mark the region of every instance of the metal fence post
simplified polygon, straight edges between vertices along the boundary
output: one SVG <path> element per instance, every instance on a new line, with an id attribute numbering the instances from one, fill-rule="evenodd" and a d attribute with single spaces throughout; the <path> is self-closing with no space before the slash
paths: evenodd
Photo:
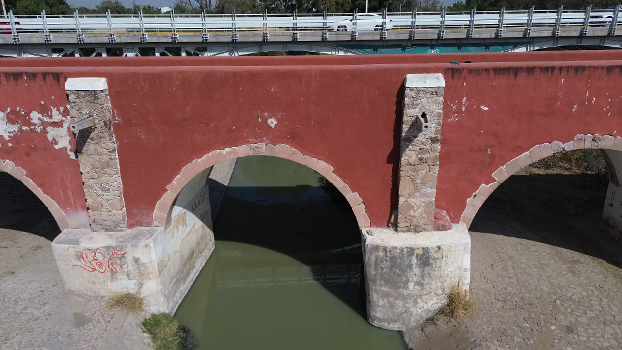
<path id="1" fill-rule="evenodd" d="M 143 16 L 143 13 L 142 8 L 139 12 L 139 24 L 141 32 L 140 39 L 141 43 L 146 43 L 148 40 L 148 36 L 146 32 L 145 32 Z"/>
<path id="2" fill-rule="evenodd" d="M 618 4 L 619 5 L 616 5 L 610 26 L 608 35 L 611 36 L 615 36 L 618 23 L 618 21 L 620 9 L 622 5 Z"/>
<path id="3" fill-rule="evenodd" d="M 529 10 L 528 15 L 527 24 L 526 28 L 524 32 L 524 36 L 526 37 L 530 37 L 531 33 L 532 26 L 533 20 L 534 10 L 534 6 L 532 6 Z"/>
<path id="4" fill-rule="evenodd" d="M 445 25 L 446 11 L 446 7 L 444 7 L 442 8 L 441 17 L 440 28 L 439 35 L 439 39 L 444 39 L 445 35 Z"/>
<path id="5" fill-rule="evenodd" d="M 327 19 L 327 12 L 328 11 L 324 10 L 323 15 L 323 30 L 321 38 L 322 41 L 327 41 L 328 39 L 328 35 L 327 28 L 328 30 Z"/>
<path id="6" fill-rule="evenodd" d="M 469 29 L 467 33 L 467 38 L 472 38 L 474 33 L 474 25 L 476 8 L 473 8 L 471 11 L 469 23 Z"/>
<path id="7" fill-rule="evenodd" d="M 201 12 L 202 30 L 202 42 L 208 42 L 209 40 L 209 34 L 207 26 L 207 21 L 206 17 L 205 10 Z"/>
<path id="8" fill-rule="evenodd" d="M 50 44 L 52 40 L 51 37 L 47 23 L 47 20 L 45 10 L 43 10 L 41 14 L 43 25 L 45 42 L 46 44 Z"/>
<path id="9" fill-rule="evenodd" d="M 358 16 L 357 9 L 354 10 L 352 22 L 353 26 L 351 36 L 351 40 L 357 40 L 358 38 L 358 25 L 357 20 L 358 22 Z"/>
<path id="10" fill-rule="evenodd" d="M 298 18 L 297 15 L 297 9 L 296 9 L 293 16 L 293 28 L 292 41 L 297 42 L 299 39 L 299 35 L 297 23 Z"/>
<path id="11" fill-rule="evenodd" d="M 74 17 L 76 26 L 77 34 L 77 43 L 82 44 L 84 43 L 84 34 L 82 33 L 79 18 L 79 13 L 77 9 L 76 9 L 74 13 Z"/>
<path id="12" fill-rule="evenodd" d="M 414 40 L 416 36 L 416 24 L 417 12 L 417 8 L 414 8 L 416 9 L 412 11 L 411 18 L 411 29 L 409 37 L 409 40 Z"/>
<path id="13" fill-rule="evenodd" d="M 504 20 L 505 11 L 505 7 L 502 7 L 502 8 L 499 14 L 499 23 L 496 37 L 500 38 L 503 36 Z"/>
<path id="14" fill-rule="evenodd" d="M 107 14 L 107 21 L 109 33 L 109 42 L 111 43 L 115 43 L 116 41 L 116 37 L 113 31 L 111 16 L 110 10 L 108 10 L 106 16 Z"/>
<path id="15" fill-rule="evenodd" d="M 10 23 L 11 27 L 12 37 L 13 44 L 19 44 L 20 42 L 19 34 L 17 32 L 15 24 L 15 19 L 12 10 L 10 10 L 9 15 Z"/>
<path id="16" fill-rule="evenodd" d="M 233 10 L 232 17 L 232 36 L 231 38 L 232 42 L 236 42 L 239 40 L 239 36 L 237 31 L 236 22 L 236 12 L 237 11 Z"/>
<path id="17" fill-rule="evenodd" d="M 563 5 L 560 5 L 560 6 L 557 13 L 556 24 L 553 35 L 555 37 L 559 37 L 560 33 L 561 20 L 563 12 Z"/>
<path id="18" fill-rule="evenodd" d="M 580 32 L 581 37 L 582 36 L 586 36 L 588 34 L 589 26 L 589 21 L 591 13 L 591 5 L 585 8 L 585 15 L 583 27 Z"/>
<path id="19" fill-rule="evenodd" d="M 176 29 L 175 16 L 174 10 L 172 10 L 170 15 L 171 23 L 171 32 L 172 30 L 171 38 L 172 42 L 177 43 L 179 40 L 179 36 Z"/>
<path id="20" fill-rule="evenodd" d="M 268 22 L 267 10 L 264 11 L 263 22 L 263 28 L 262 41 L 266 42 L 269 40 L 268 25 L 267 20 Z"/>

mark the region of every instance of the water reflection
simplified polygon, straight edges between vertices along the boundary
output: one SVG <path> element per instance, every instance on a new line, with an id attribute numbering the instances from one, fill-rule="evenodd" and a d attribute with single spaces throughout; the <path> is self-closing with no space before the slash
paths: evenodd
<path id="1" fill-rule="evenodd" d="M 360 233 L 351 210 L 343 197 L 332 195 L 320 186 L 320 176 L 310 169 L 292 162 L 272 157 L 248 157 L 239 159 L 214 227 L 217 240 L 215 250 L 177 312 L 176 318 L 194 332 L 199 349 L 406 349 L 399 333 L 379 329 L 367 324 L 365 316 L 365 298 Z"/>

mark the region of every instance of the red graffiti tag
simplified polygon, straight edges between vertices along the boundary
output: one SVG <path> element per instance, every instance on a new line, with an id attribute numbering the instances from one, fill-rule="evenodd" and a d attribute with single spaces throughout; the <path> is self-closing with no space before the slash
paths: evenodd
<path id="1" fill-rule="evenodd" d="M 123 269 L 123 259 L 128 252 L 121 253 L 113 247 L 109 247 L 107 248 L 87 249 L 77 252 L 77 255 L 81 258 L 80 265 L 73 265 L 73 268 L 79 267 L 89 272 L 96 272 L 103 273 L 107 270 L 115 274 L 119 269 Z"/>

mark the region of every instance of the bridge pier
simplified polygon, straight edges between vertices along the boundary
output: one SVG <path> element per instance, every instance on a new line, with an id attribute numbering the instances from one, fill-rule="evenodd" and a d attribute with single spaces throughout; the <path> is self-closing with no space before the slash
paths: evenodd
<path id="1" fill-rule="evenodd" d="M 125 292 L 133 293 L 143 298 L 147 310 L 154 312 L 165 312 L 174 313 L 207 260 L 214 248 L 208 181 L 212 169 L 208 168 L 191 180 L 180 192 L 170 213 L 170 218 L 165 227 L 141 227 L 115 232 L 95 232 L 91 229 L 66 229 L 52 242 L 52 249 L 66 289 L 81 294 L 100 296 L 109 296 Z"/>
<path id="2" fill-rule="evenodd" d="M 437 312 L 445 305 L 447 294 L 455 284 L 468 293 L 470 277 L 470 237 L 465 224 L 454 224 L 449 231 L 433 231 L 437 177 L 438 173 L 445 80 L 441 74 L 410 74 L 405 78 L 404 91 L 399 187 L 399 199 L 396 232 L 390 229 L 374 228 L 363 230 L 364 252 L 369 322 L 381 328 L 401 330 L 418 325 Z"/>
<path id="3" fill-rule="evenodd" d="M 66 229 L 52 242 L 52 249 L 66 289 L 81 294 L 105 296 L 128 292 L 142 297 L 148 311 L 173 313 L 181 302 L 214 248 L 208 181 L 212 168 L 208 168 L 200 172 L 186 183 L 174 200 L 164 227 L 139 227 L 128 230 L 119 163 L 117 153 L 117 144 L 113 128 L 112 111 L 105 78 L 80 78 L 67 80 L 66 88 L 70 103 L 72 129 L 76 135 L 76 146 L 88 209 L 90 229 Z"/>

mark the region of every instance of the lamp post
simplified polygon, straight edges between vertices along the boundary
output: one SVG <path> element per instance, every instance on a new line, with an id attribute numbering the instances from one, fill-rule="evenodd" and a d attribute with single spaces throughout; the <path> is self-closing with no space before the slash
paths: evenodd
<path id="1" fill-rule="evenodd" d="M 365 13 L 368 13 L 368 0 L 365 0 Z M 2 0 L 3 2 L 5 1 L 3 0 Z"/>

